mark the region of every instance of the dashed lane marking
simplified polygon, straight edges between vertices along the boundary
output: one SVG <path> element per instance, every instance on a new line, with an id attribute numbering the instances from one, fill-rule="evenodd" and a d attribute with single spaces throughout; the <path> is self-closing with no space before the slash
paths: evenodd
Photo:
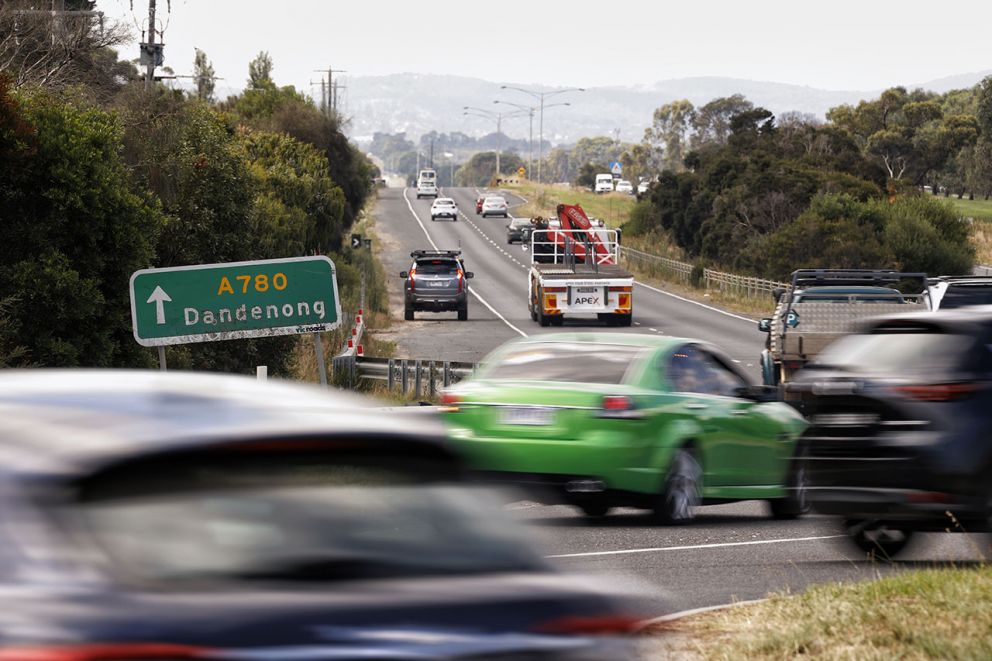
<path id="1" fill-rule="evenodd" d="M 480 295 L 474 289 L 470 287 L 469 292 L 502 321 L 510 328 L 522 336 L 527 337 L 528 335 L 510 322 Z M 430 235 L 426 227 L 414 209 L 407 195 L 407 189 L 404 189 L 403 194 L 404 199 L 411 213 L 421 228 L 430 244 L 436 250 L 440 250 Z"/>

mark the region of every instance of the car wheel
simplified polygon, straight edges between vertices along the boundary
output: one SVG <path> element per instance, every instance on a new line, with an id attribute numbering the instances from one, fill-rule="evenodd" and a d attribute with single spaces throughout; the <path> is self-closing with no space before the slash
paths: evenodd
<path id="1" fill-rule="evenodd" d="M 789 494 L 784 498 L 768 500 L 773 518 L 783 520 L 797 518 L 809 512 L 810 508 L 808 500 L 808 462 L 805 450 L 797 450 L 796 456 L 791 460 L 786 485 Z"/>
<path id="2" fill-rule="evenodd" d="M 691 448 L 681 448 L 674 454 L 662 494 L 657 499 L 654 509 L 654 517 L 661 522 L 668 524 L 683 524 L 691 522 L 695 517 L 695 509 L 700 503 L 702 470 Z"/>
<path id="3" fill-rule="evenodd" d="M 844 527 L 849 537 L 859 549 L 868 555 L 871 560 L 890 560 L 904 549 L 912 537 L 913 531 L 875 520 L 864 520 L 850 519 L 844 521 Z"/>
<path id="4" fill-rule="evenodd" d="M 467 305 L 466 305 L 458 309 L 458 321 L 466 321 L 468 318 L 468 312 Z"/>
<path id="5" fill-rule="evenodd" d="M 406 321 L 410 321 L 414 320 L 414 310 L 412 306 L 405 306 L 404 317 Z"/>
<path id="6" fill-rule="evenodd" d="M 608 515 L 612 508 L 612 507 L 605 503 L 593 501 L 579 504 L 576 506 L 582 511 L 585 516 L 592 518 L 599 518 Z"/>

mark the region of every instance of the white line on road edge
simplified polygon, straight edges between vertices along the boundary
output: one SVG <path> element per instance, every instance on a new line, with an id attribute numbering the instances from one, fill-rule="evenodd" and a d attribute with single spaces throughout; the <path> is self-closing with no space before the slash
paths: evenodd
<path id="1" fill-rule="evenodd" d="M 748 600 L 703 607 L 681 611 L 646 620 L 640 622 L 638 629 L 643 629 L 652 625 L 678 620 L 684 618 L 713 611 L 720 610 L 742 606 L 746 606 L 758 604 L 768 600 L 763 598 L 761 599 Z"/>
<path id="2" fill-rule="evenodd" d="M 658 293 L 672 297 L 685 302 L 691 303 L 715 312 L 737 319 L 751 323 L 754 323 L 756 320 L 729 312 L 725 310 L 715 307 L 659 289 L 635 280 L 635 284 L 641 286 Z"/>
<path id="3" fill-rule="evenodd" d="M 706 549 L 785 543 L 819 540 L 842 537 L 846 535 L 838 534 L 834 535 L 766 540 L 758 540 L 742 542 L 730 542 L 680 546 L 631 549 L 626 549 L 611 551 L 585 552 L 578 553 L 550 555 L 544 557 L 551 558 L 563 558 L 586 557 L 619 555 L 671 551 Z"/>
<path id="4" fill-rule="evenodd" d="M 528 335 L 510 322 L 470 286 L 469 292 L 474 296 L 487 308 L 510 328 L 522 336 L 527 337 Z M 406 193 L 406 187 L 403 192 L 403 196 L 411 213 L 423 231 L 427 239 L 435 250 L 440 250 L 428 232 L 425 226 L 415 211 Z"/>

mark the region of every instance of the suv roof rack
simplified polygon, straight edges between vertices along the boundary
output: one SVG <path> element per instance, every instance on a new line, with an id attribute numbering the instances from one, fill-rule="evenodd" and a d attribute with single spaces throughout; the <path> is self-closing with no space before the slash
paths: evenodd
<path id="1" fill-rule="evenodd" d="M 793 272 L 792 277 L 793 288 L 835 284 L 860 285 L 874 285 L 898 283 L 905 280 L 920 280 L 925 285 L 928 279 L 927 273 L 917 272 L 902 272 L 894 270 L 878 269 L 800 269 Z"/>
<path id="2" fill-rule="evenodd" d="M 410 253 L 411 258 L 417 259 L 427 257 L 457 257 L 461 255 L 461 250 L 415 250 Z"/>

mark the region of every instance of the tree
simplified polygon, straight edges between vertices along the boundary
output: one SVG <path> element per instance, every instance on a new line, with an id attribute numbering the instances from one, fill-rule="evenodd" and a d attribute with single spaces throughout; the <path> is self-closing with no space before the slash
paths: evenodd
<path id="1" fill-rule="evenodd" d="M 196 96 L 199 100 L 211 103 L 214 101 L 214 94 L 216 83 L 216 77 L 214 68 L 204 52 L 199 49 L 195 49 L 194 70 L 194 78 L 196 86 Z"/>
<path id="2" fill-rule="evenodd" d="M 150 364 L 150 355 L 135 343 L 131 334 L 127 282 L 132 272 L 150 265 L 163 219 L 158 203 L 134 189 L 121 157 L 122 129 L 115 116 L 70 95 L 52 95 L 40 90 L 14 97 L 0 86 L 0 128 L 0 164 L 5 175 L 0 182 L 0 213 L 3 241 L 0 245 L 0 292 L 18 292 L 17 299 L 8 302 L 8 343 L 26 348 L 34 362 L 46 366 L 141 366 Z"/>
<path id="3" fill-rule="evenodd" d="M 456 170 L 455 180 L 459 186 L 482 187 L 491 185 L 496 177 L 496 152 L 480 152 L 475 154 L 464 164 Z M 516 154 L 505 152 L 500 155 L 501 166 L 504 172 L 512 172 L 523 166 L 523 161 Z"/>
<path id="4" fill-rule="evenodd" d="M 78 82 L 90 82 L 92 72 L 114 64 L 107 55 L 111 48 L 126 42 L 128 35 L 127 28 L 120 23 L 104 20 L 93 12 L 91 2 L 71 1 L 66 3 L 66 11 L 43 11 L 34 0 L 6 0 L 0 4 L 0 73 L 10 77 L 15 87 L 34 85 L 59 88 Z"/>
<path id="5" fill-rule="evenodd" d="M 699 149 L 709 145 L 725 145 L 731 133 L 731 120 L 735 116 L 753 109 L 754 105 L 742 95 L 736 94 L 731 96 L 714 99 L 698 109 L 692 119 L 693 134 L 691 141 L 692 149 Z"/>
<path id="6" fill-rule="evenodd" d="M 683 162 L 688 148 L 690 131 L 696 116 L 696 110 L 690 101 L 684 99 L 666 104 L 655 110 L 651 127 L 646 129 L 643 142 L 647 145 L 652 155 L 652 162 L 659 169 L 666 169 L 676 172 L 682 171 L 684 167 Z"/>
<path id="7" fill-rule="evenodd" d="M 249 64 L 249 69 L 248 88 L 254 90 L 258 90 L 275 89 L 275 84 L 271 76 L 273 69 L 273 61 L 269 54 L 265 51 L 260 51 L 258 55 Z"/>

